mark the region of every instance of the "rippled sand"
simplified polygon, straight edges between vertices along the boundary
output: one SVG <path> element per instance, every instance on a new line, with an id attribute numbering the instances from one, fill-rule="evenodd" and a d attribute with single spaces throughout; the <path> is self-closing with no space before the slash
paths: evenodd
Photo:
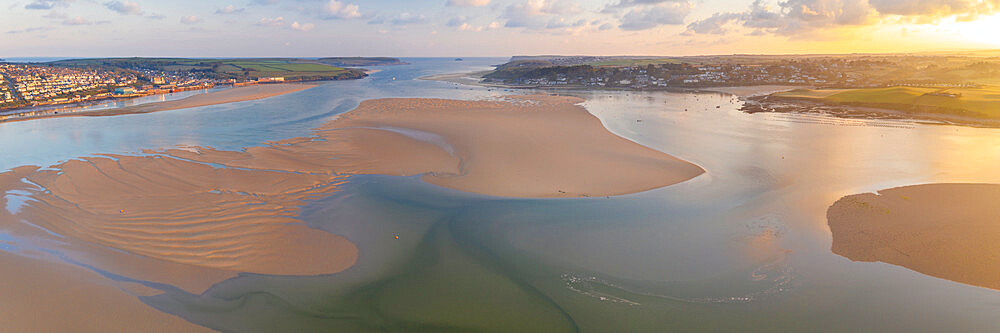
<path id="1" fill-rule="evenodd" d="M 927 184 L 880 190 L 878 194 L 868 193 L 847 196 L 839 200 L 829 208 L 827 215 L 833 238 L 832 252 L 855 261 L 877 261 L 902 266 L 921 273 L 958 282 L 1000 290 L 1000 196 L 1000 185 L 980 184 Z"/>
<path id="2" fill-rule="evenodd" d="M 34 247 L 55 250 L 66 260 L 128 278 L 172 285 L 199 294 L 215 283 L 241 272 L 280 275 L 316 275 L 337 273 L 350 267 L 359 257 L 355 245 L 343 237 L 308 227 L 295 218 L 308 200 L 332 194 L 352 174 L 421 175 L 426 182 L 459 190 L 490 195 L 543 198 L 617 195 L 643 191 L 685 181 L 704 172 L 700 167 L 612 134 L 596 118 L 579 105 L 580 98 L 548 96 L 518 96 L 499 101 L 465 101 L 434 99 L 385 99 L 364 101 L 358 108 L 315 130 L 311 136 L 266 143 L 240 151 L 223 151 L 205 147 L 181 147 L 137 155 L 103 155 L 74 159 L 47 168 L 23 167 L 0 174 L 0 187 L 27 199 L 12 214 L 0 215 L 0 226 Z M 139 288 L 142 294 L 157 294 L 156 290 Z"/>

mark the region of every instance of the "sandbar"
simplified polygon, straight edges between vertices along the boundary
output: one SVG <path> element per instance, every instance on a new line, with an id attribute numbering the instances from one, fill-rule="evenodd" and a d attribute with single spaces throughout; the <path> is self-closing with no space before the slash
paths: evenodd
<path id="1" fill-rule="evenodd" d="M 606 129 L 598 118 L 579 105 L 583 100 L 575 97 L 538 95 L 508 97 L 494 101 L 472 101 L 412 98 L 364 100 L 356 109 L 317 129 L 314 137 L 293 139 L 235 152 L 206 149 L 171 149 L 163 153 L 171 156 L 208 163 L 218 163 L 245 168 L 309 172 L 329 171 L 352 174 L 422 175 L 422 179 L 430 183 L 467 192 L 496 196 L 535 198 L 606 196 L 635 193 L 683 182 L 705 172 L 699 166 L 617 136 Z"/>
<path id="2" fill-rule="evenodd" d="M 950 184 L 944 183 L 907 186 L 843 197 L 829 208 L 827 215 L 833 239 L 832 252 L 854 261 L 881 262 L 902 266 L 924 274 L 966 284 L 1000 290 L 1000 227 L 1000 185 L 988 184 Z"/>
<path id="3" fill-rule="evenodd" d="M 0 196 L 1 205 L 9 208 L 8 197 L 23 198 L 14 211 L 0 210 L 0 229 L 36 248 L 57 251 L 62 258 L 129 278 L 174 286 L 196 294 L 223 280 L 244 272 L 274 275 L 320 275 L 337 273 L 351 267 L 359 257 L 357 248 L 349 239 L 304 225 L 297 217 L 307 201 L 333 194 L 353 175 L 371 174 L 420 177 L 427 182 L 456 190 L 492 196 L 532 198 L 563 198 L 620 195 L 645 191 L 682 182 L 704 173 L 703 168 L 613 134 L 574 97 L 531 95 L 477 101 L 413 98 L 368 100 L 316 129 L 308 136 L 271 142 L 237 151 L 218 150 L 211 147 L 183 146 L 131 155 L 105 154 L 74 159 L 44 168 L 26 165 L 0 174 L 0 189 L 17 196 Z M 80 288 L 96 288 L 93 281 L 79 280 Z M 143 295 L 158 294 L 157 290 L 139 288 Z"/>

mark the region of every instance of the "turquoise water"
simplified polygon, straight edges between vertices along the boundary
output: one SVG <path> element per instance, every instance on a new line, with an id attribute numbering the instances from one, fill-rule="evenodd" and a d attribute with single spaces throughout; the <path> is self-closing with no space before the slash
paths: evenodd
<path id="1" fill-rule="evenodd" d="M 825 209 L 841 196 L 895 186 L 931 182 L 1000 182 L 998 130 L 920 124 L 911 122 L 846 120 L 809 115 L 743 114 L 733 96 L 712 93 L 626 92 L 565 92 L 587 98 L 584 106 L 617 134 L 700 165 L 708 173 L 681 184 L 637 194 L 607 198 L 565 199 L 510 199 L 468 194 L 423 183 L 416 177 L 354 176 L 336 195 L 311 202 L 300 216 L 309 226 L 345 236 L 360 248 L 356 266 L 329 276 L 283 277 L 246 274 L 217 284 L 200 296 L 166 286 L 149 285 L 166 293 L 140 299 L 148 305 L 205 326 L 226 331 L 427 330 L 573 331 L 756 330 L 848 330 L 995 331 L 1000 310 L 1000 292 L 929 277 L 900 267 L 878 263 L 855 263 L 831 253 Z M 321 87 L 266 100 L 150 114 L 95 118 L 66 118 L 1 124 L 0 169 L 25 164 L 44 165 L 72 157 L 96 153 L 133 153 L 145 148 L 165 148 L 180 144 L 235 149 L 264 141 L 300 136 L 364 99 L 384 97 L 486 98 L 510 92 L 414 79 L 429 74 L 477 70 L 504 59 L 406 59 L 414 65 L 389 67 L 365 80 L 329 83 Z"/>

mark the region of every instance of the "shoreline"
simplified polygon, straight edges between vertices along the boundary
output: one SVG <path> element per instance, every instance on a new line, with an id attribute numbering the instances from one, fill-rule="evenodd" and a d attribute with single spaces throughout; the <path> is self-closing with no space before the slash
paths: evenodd
<path id="1" fill-rule="evenodd" d="M 320 84 L 304 83 L 283 83 L 281 84 L 251 85 L 231 88 L 198 94 L 175 100 L 158 102 L 154 102 L 124 107 L 94 110 L 66 111 L 62 109 L 49 109 L 10 114 L 0 115 L 0 123 L 60 117 L 85 116 L 111 116 L 127 114 L 158 112 L 247 101 L 274 97 L 315 87 Z"/>
<path id="2" fill-rule="evenodd" d="M 99 290 L 98 286 L 123 284 L 113 298 L 128 300 L 162 293 L 163 284 L 199 295 L 215 284 L 243 273 L 294 276 L 330 275 L 351 268 L 358 259 L 358 248 L 346 237 L 304 225 L 296 218 L 308 200 L 335 194 L 351 175 L 419 176 L 428 183 L 465 192 L 501 197 L 540 198 L 572 198 L 620 195 L 646 191 L 687 181 L 706 172 L 701 167 L 613 134 L 574 97 L 533 95 L 508 97 L 499 101 L 471 101 L 419 98 L 390 98 L 369 100 L 313 130 L 311 135 L 273 142 L 236 151 L 217 150 L 210 147 L 182 146 L 158 151 L 146 150 L 143 155 L 98 155 L 73 159 L 43 168 L 24 166 L 0 173 L 0 188 L 17 196 L 0 196 L 0 203 L 13 211 L 0 210 L 0 224 L 12 241 L 4 242 L 36 252 L 59 253 L 52 266 L 81 271 L 77 265 L 135 280 L 126 284 L 99 278 L 64 282 L 76 290 Z M 155 313 L 149 308 L 136 306 L 119 311 L 132 314 Z M 38 304 L 57 302 L 58 294 Z M 40 319 L 28 315 L 20 319 L 29 322 Z"/>
<path id="3" fill-rule="evenodd" d="M 929 112 L 918 112 L 859 105 L 845 104 L 798 98 L 767 95 L 746 97 L 741 111 L 752 114 L 761 112 L 774 113 L 802 113 L 821 114 L 839 118 L 873 120 L 887 119 L 900 120 L 909 120 L 942 125 L 949 125 L 990 128 L 1000 128 L 1000 119 L 984 118 L 977 117 Z"/>
<path id="4" fill-rule="evenodd" d="M 492 71 L 477 71 L 475 72 L 466 72 L 427 75 L 416 79 L 422 80 L 437 81 L 501 89 L 522 89 L 526 90 L 561 91 L 589 90 L 596 91 L 626 91 L 649 92 L 661 91 L 672 92 L 711 92 L 729 94 L 741 97 L 750 97 L 769 94 L 792 89 L 802 88 L 802 86 L 766 85 L 711 86 L 701 87 L 660 87 L 645 89 L 634 89 L 622 87 L 600 87 L 571 85 L 561 86 L 547 86 L 514 85 L 495 83 L 486 83 L 475 77 L 476 75 L 485 74 Z"/>

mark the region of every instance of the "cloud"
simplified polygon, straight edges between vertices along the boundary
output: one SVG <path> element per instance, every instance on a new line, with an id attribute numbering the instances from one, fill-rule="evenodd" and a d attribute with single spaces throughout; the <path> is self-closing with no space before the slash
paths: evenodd
<path id="1" fill-rule="evenodd" d="M 558 17 L 550 20 L 546 25 L 546 29 L 559 29 L 574 28 L 581 27 L 587 25 L 587 21 L 582 19 L 574 21 L 565 19 L 566 18 Z"/>
<path id="2" fill-rule="evenodd" d="M 74 17 L 66 19 L 61 23 L 64 25 L 76 26 L 83 25 L 90 25 L 94 24 L 94 23 L 79 16 Z"/>
<path id="3" fill-rule="evenodd" d="M 459 31 L 464 31 L 479 32 L 481 31 L 485 28 L 481 26 L 474 26 L 468 23 L 462 23 L 458 28 Z"/>
<path id="4" fill-rule="evenodd" d="M 638 6 L 653 5 L 657 5 L 667 3 L 674 3 L 687 2 L 687 0 L 620 0 L 616 2 L 608 5 L 601 11 L 604 13 L 614 13 L 620 10 Z"/>
<path id="5" fill-rule="evenodd" d="M 389 22 L 394 25 L 401 25 L 420 24 L 427 23 L 429 20 L 424 15 L 420 15 L 408 13 L 404 12 L 389 19 Z"/>
<path id="6" fill-rule="evenodd" d="M 630 30 L 630 31 L 651 29 L 664 25 L 678 25 L 683 24 L 684 19 L 690 14 L 694 6 L 691 2 L 666 2 L 651 7 L 630 9 L 621 19 L 621 23 L 619 27 L 624 30 Z"/>
<path id="7" fill-rule="evenodd" d="M 311 23 L 302 23 L 295 21 L 290 24 L 286 24 L 285 18 L 280 16 L 272 18 L 264 17 L 258 20 L 254 25 L 263 27 L 278 28 L 283 28 L 299 31 L 310 31 L 314 29 L 315 25 Z"/>
<path id="8" fill-rule="evenodd" d="M 74 0 L 36 0 L 31 2 L 24 6 L 25 9 L 40 10 L 48 10 L 57 7 L 67 7 Z"/>
<path id="9" fill-rule="evenodd" d="M 324 18 L 331 19 L 351 19 L 360 18 L 363 16 L 360 11 L 358 5 L 354 4 L 346 4 L 337 0 L 330 0 L 329 3 L 323 6 Z"/>
<path id="10" fill-rule="evenodd" d="M 180 19 L 180 23 L 187 24 L 194 24 L 203 22 L 203 19 L 200 18 L 196 16 L 191 15 L 189 16 L 182 16 Z"/>
<path id="11" fill-rule="evenodd" d="M 263 17 L 254 24 L 258 26 L 271 27 L 279 27 L 284 26 L 284 18 L 279 16 L 279 17 L 271 18 Z"/>
<path id="12" fill-rule="evenodd" d="M 778 3 L 779 8 L 775 11 L 761 0 L 755 0 L 751 5 L 749 10 L 743 12 L 717 13 L 708 18 L 688 24 L 685 34 L 689 35 L 698 34 L 723 34 L 727 32 L 725 26 L 729 24 L 737 24 L 747 28 L 779 35 L 789 36 L 832 27 L 865 25 L 871 23 L 877 13 L 868 5 L 868 0 L 789 0 Z"/>
<path id="13" fill-rule="evenodd" d="M 152 13 L 152 14 L 145 16 L 145 17 L 149 19 L 153 19 L 158 20 L 166 18 L 164 15 L 160 14 Z"/>
<path id="14" fill-rule="evenodd" d="M 464 16 L 458 16 L 450 19 L 446 24 L 447 26 L 454 27 L 460 26 L 465 23 L 467 22 L 467 18 Z"/>
<path id="15" fill-rule="evenodd" d="M 506 19 L 505 27 L 519 28 L 543 29 L 552 17 L 557 16 L 564 16 L 576 14 L 583 11 L 577 4 L 572 1 L 566 0 L 528 0 L 522 2 L 509 5 L 504 11 L 500 18 Z"/>
<path id="16" fill-rule="evenodd" d="M 27 28 L 19 30 L 13 30 L 5 32 L 8 34 L 19 34 L 35 32 L 40 31 L 48 31 L 54 29 L 51 27 L 33 27 L 31 28 Z"/>
<path id="17" fill-rule="evenodd" d="M 474 25 L 468 22 L 467 17 L 463 16 L 459 16 L 451 19 L 446 23 L 447 26 L 452 27 L 456 27 L 458 31 L 478 32 L 486 30 L 490 30 L 499 28 L 503 25 L 499 22 L 493 21 L 486 26 L 478 25 Z"/>
<path id="18" fill-rule="evenodd" d="M 380 16 L 382 15 L 376 16 L 367 22 L 369 24 L 381 24 L 388 23 L 393 25 L 402 26 L 416 24 L 425 24 L 431 21 L 425 16 L 421 14 L 413 14 L 406 12 L 400 14 L 390 17 Z M 454 18 L 448 22 L 449 26 L 454 26 L 458 24 L 452 22 L 456 19 Z"/>
<path id="19" fill-rule="evenodd" d="M 67 15 L 60 13 L 56 11 L 52 11 L 47 14 L 42 16 L 43 18 L 56 19 L 66 19 Z"/>
<path id="20" fill-rule="evenodd" d="M 953 16 L 962 21 L 973 20 L 981 16 L 994 14 L 1000 11 L 1000 1 L 994 0 L 869 0 L 870 6 L 880 13 L 886 15 L 896 15 L 915 18 L 922 23 L 930 23 L 935 19 Z"/>
<path id="21" fill-rule="evenodd" d="M 793 20 L 789 23 L 793 25 L 799 24 L 820 27 L 824 27 L 836 25 L 857 25 L 869 22 L 874 13 L 868 5 L 866 0 L 790 0 L 779 3 L 785 13 L 786 18 Z"/>
<path id="22" fill-rule="evenodd" d="M 215 14 L 225 15 L 226 14 L 234 14 L 241 13 L 245 11 L 245 8 L 237 8 L 233 5 L 229 5 L 227 6 L 219 9 L 215 11 Z"/>
<path id="23" fill-rule="evenodd" d="M 143 12 L 138 4 L 127 0 L 123 1 L 119 1 L 115 1 L 105 2 L 104 6 L 109 9 L 123 15 L 142 15 Z"/>
<path id="24" fill-rule="evenodd" d="M 488 5 L 492 1 L 488 0 L 448 0 L 446 3 L 447 6 L 464 7 L 480 7 Z"/>
<path id="25" fill-rule="evenodd" d="M 752 36 L 762 35 L 766 33 L 785 36 L 801 35 L 822 30 L 843 27 L 860 27 L 872 25 L 889 19 L 909 21 L 917 23 L 931 23 L 947 18 L 953 18 L 960 21 L 973 20 L 979 17 L 1000 12 L 1000 0 L 788 0 L 777 2 L 777 8 L 772 8 L 760 0 L 755 0 L 747 11 L 739 12 L 716 13 L 707 18 L 690 23 L 685 31 L 686 35 L 703 34 L 723 34 L 728 31 L 724 26 L 731 25 L 753 30 Z"/>
<path id="26" fill-rule="evenodd" d="M 739 20 L 743 18 L 745 14 L 737 13 L 714 13 L 711 17 L 690 23 L 687 27 L 685 34 L 689 35 L 694 34 L 723 34 L 728 31 L 723 27 L 733 21 Z"/>
<path id="27" fill-rule="evenodd" d="M 303 31 L 308 31 L 312 30 L 315 26 L 315 25 L 311 23 L 307 23 L 301 24 L 300 23 L 296 21 L 291 24 L 290 28 L 294 30 Z"/>

